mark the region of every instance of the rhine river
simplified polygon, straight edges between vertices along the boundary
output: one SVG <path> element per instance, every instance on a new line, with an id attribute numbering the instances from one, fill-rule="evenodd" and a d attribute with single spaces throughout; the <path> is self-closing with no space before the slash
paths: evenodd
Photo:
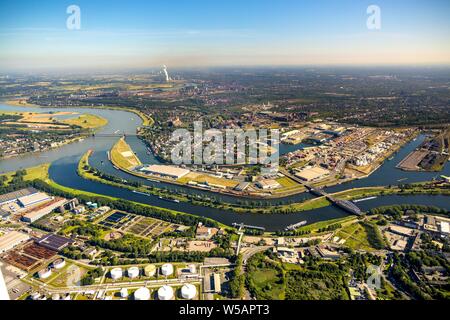
<path id="1" fill-rule="evenodd" d="M 82 179 L 76 172 L 78 162 L 82 155 L 90 149 L 95 150 L 90 159 L 90 164 L 105 173 L 116 175 L 130 181 L 135 180 L 144 184 L 192 194 L 205 198 L 216 199 L 222 202 L 237 203 L 243 199 L 225 195 L 218 195 L 210 192 L 162 183 L 154 183 L 141 178 L 135 177 L 114 168 L 107 159 L 107 152 L 119 137 L 99 137 L 86 138 L 82 141 L 66 145 L 59 148 L 39 153 L 29 154 L 9 159 L 0 160 L 0 173 L 7 172 L 51 162 L 50 177 L 59 184 L 70 187 L 99 194 L 117 197 L 200 216 L 208 217 L 228 225 L 234 222 L 265 227 L 269 232 L 283 229 L 288 225 L 305 220 L 310 224 L 321 221 L 345 217 L 347 213 L 333 206 L 314 210 L 288 214 L 240 214 L 224 210 L 194 205 L 187 203 L 175 203 L 162 200 L 155 196 L 147 196 L 134 193 L 128 190 Z M 156 159 L 148 152 L 144 143 L 134 135 L 137 127 L 141 126 L 142 121 L 136 114 L 126 111 L 83 108 L 49 108 L 17 107 L 0 104 L 0 111 L 33 112 L 66 111 L 95 114 L 108 119 L 108 124 L 99 130 L 98 134 L 124 134 L 131 135 L 126 139 L 143 163 L 157 163 Z M 425 137 L 420 135 L 417 140 L 409 143 L 399 150 L 392 160 L 386 162 L 375 172 L 367 178 L 327 188 L 327 192 L 335 192 L 357 187 L 392 185 L 403 183 L 409 183 L 429 180 L 441 174 L 450 175 L 450 165 L 447 163 L 442 173 L 404 172 L 395 168 L 399 161 L 421 143 Z M 450 210 L 450 204 L 449 197 L 438 195 L 412 195 L 406 196 L 392 195 L 379 197 L 375 199 L 358 203 L 359 207 L 365 211 L 378 206 L 407 203 L 411 204 L 434 205 Z M 285 203 L 299 202 L 312 197 L 309 192 L 280 199 L 266 200 L 255 200 L 260 203 L 270 205 Z M 294 146 L 289 146 L 286 150 L 292 151 Z"/>

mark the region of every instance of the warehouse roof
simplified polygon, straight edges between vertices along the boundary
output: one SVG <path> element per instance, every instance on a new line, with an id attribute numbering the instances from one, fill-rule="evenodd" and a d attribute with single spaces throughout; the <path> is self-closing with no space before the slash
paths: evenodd
<path id="1" fill-rule="evenodd" d="M 0 204 L 7 202 L 13 201 L 17 199 L 22 197 L 31 195 L 40 192 L 34 188 L 30 187 L 28 188 L 26 188 L 16 191 L 1 195 L 0 196 Z"/>
<path id="2" fill-rule="evenodd" d="M 12 231 L 7 234 L 1 237 L 0 238 L 0 252 L 6 251 L 6 250 L 10 249 L 16 245 L 29 239 L 29 235 L 16 231 Z"/>
<path id="3" fill-rule="evenodd" d="M 31 205 L 39 203 L 51 199 L 51 197 L 45 193 L 39 192 L 37 193 L 36 193 L 18 198 L 18 200 L 22 206 L 26 207 Z"/>
<path id="4" fill-rule="evenodd" d="M 36 239 L 36 243 L 45 247 L 52 250 L 57 251 L 61 250 L 68 245 L 73 242 L 73 240 L 54 234 L 48 234 L 37 240 Z"/>
<path id="5" fill-rule="evenodd" d="M 189 173 L 190 171 L 191 170 L 175 167 L 176 166 L 158 165 L 151 165 L 141 169 L 142 171 L 146 171 L 162 175 L 169 176 L 175 176 L 179 178 Z"/>

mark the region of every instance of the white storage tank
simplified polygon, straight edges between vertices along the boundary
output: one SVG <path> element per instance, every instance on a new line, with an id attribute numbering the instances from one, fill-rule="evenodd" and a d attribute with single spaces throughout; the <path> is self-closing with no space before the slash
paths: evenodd
<path id="1" fill-rule="evenodd" d="M 122 288 L 120 292 L 120 296 L 123 298 L 127 298 L 128 296 L 128 292 L 127 288 Z"/>
<path id="2" fill-rule="evenodd" d="M 196 272 L 196 266 L 193 264 L 192 264 L 188 266 L 189 272 L 193 274 L 197 273 Z"/>
<path id="3" fill-rule="evenodd" d="M 166 264 L 162 265 L 161 269 L 161 273 L 165 276 L 169 276 L 173 274 L 174 270 L 173 265 L 168 263 L 169 264 Z"/>
<path id="4" fill-rule="evenodd" d="M 134 299 L 137 300 L 149 300 L 150 298 L 150 290 L 144 287 L 142 287 L 138 289 L 134 292 Z"/>
<path id="5" fill-rule="evenodd" d="M 110 275 L 113 280 L 117 280 L 121 278 L 122 278 L 123 274 L 122 269 L 120 268 L 115 268 L 110 271 Z"/>
<path id="6" fill-rule="evenodd" d="M 56 293 L 52 295 L 52 300 L 60 300 L 61 297 L 60 296 L 58 293 Z"/>
<path id="7" fill-rule="evenodd" d="M 64 267 L 66 263 L 64 259 L 58 259 L 53 262 L 53 267 L 56 269 L 62 269 Z"/>
<path id="8" fill-rule="evenodd" d="M 188 299 L 189 300 L 193 299 L 196 295 L 197 294 L 197 290 L 195 286 L 191 284 L 185 284 L 181 289 L 181 294 L 184 299 Z"/>
<path id="9" fill-rule="evenodd" d="M 161 300 L 170 300 L 173 298 L 174 294 L 172 287 L 166 285 L 160 288 L 159 287 L 158 294 L 158 299 Z"/>
<path id="10" fill-rule="evenodd" d="M 130 267 L 127 271 L 128 276 L 130 279 L 134 279 L 138 277 L 140 272 L 139 273 L 139 268 L 137 267 Z"/>
<path id="11" fill-rule="evenodd" d="M 33 292 L 30 296 L 32 300 L 38 300 L 41 296 L 42 295 L 38 292 Z"/>
<path id="12" fill-rule="evenodd" d="M 51 269 L 49 268 L 45 268 L 47 269 L 43 269 L 38 272 L 38 277 L 41 279 L 46 279 L 50 277 L 52 273 Z"/>
<path id="13" fill-rule="evenodd" d="M 151 277 L 155 276 L 156 272 L 156 266 L 152 264 L 148 265 L 144 268 L 144 273 L 146 277 Z"/>

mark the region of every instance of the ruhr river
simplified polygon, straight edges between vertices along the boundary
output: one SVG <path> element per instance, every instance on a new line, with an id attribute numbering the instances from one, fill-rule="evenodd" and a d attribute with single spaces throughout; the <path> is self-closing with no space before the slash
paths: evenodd
<path id="1" fill-rule="evenodd" d="M 82 141 L 44 152 L 26 155 L 9 159 L 0 160 L 0 172 L 7 172 L 51 162 L 50 173 L 50 178 L 62 185 L 99 194 L 117 197 L 201 216 L 208 217 L 229 225 L 235 222 L 264 227 L 269 231 L 280 230 L 291 224 L 305 220 L 310 224 L 316 222 L 348 216 L 347 213 L 333 206 L 320 209 L 289 214 L 238 214 L 233 212 L 184 203 L 175 203 L 162 200 L 155 196 L 147 196 L 134 193 L 128 190 L 82 179 L 76 172 L 78 162 L 82 155 L 90 149 L 95 151 L 91 157 L 90 164 L 103 172 L 116 175 L 128 180 L 136 180 L 148 185 L 189 193 L 230 203 L 237 203 L 243 199 L 225 195 L 219 195 L 210 192 L 162 183 L 155 183 L 129 175 L 114 168 L 107 159 L 107 152 L 117 140 L 117 137 L 91 137 Z M 416 147 L 425 138 L 421 135 L 417 140 L 409 143 L 398 152 L 391 161 L 386 161 L 377 171 L 367 178 L 328 188 L 327 192 L 334 192 L 356 187 L 375 186 L 431 180 L 437 173 L 426 173 L 404 172 L 395 168 L 399 161 Z M 108 124 L 100 130 L 98 134 L 109 134 L 122 133 L 133 135 L 142 122 L 136 114 L 124 111 L 99 109 L 75 108 L 65 108 L 64 111 L 96 114 L 109 120 Z M 450 210 L 450 202 L 448 197 L 444 196 L 420 195 L 408 196 L 385 196 L 358 203 L 361 210 L 366 210 L 383 205 L 402 204 L 406 203 L 428 205 L 435 205 Z M 144 163 L 156 163 L 157 161 L 148 151 L 144 143 L 135 136 L 129 136 L 126 140 Z M 280 199 L 266 200 L 256 200 L 267 205 L 273 205 L 283 203 L 299 202 L 312 197 L 309 192 Z M 61 108 L 52 108 L 16 107 L 0 104 L 0 111 L 35 112 L 61 111 Z M 450 175 L 450 167 L 448 163 L 440 174 Z M 293 151 L 292 145 L 285 150 Z"/>

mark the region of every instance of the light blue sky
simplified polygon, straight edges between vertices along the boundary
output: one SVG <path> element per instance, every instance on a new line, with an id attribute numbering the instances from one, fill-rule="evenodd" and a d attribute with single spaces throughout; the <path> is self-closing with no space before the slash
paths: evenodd
<path id="1" fill-rule="evenodd" d="M 82 0 L 62 1 L 0 0 L 0 70 L 27 70 L 57 68 L 111 68 L 150 67 L 165 64 L 175 67 L 230 65 L 259 65 L 410 64 L 450 64 L 450 1 L 446 0 L 262 0 L 229 0 L 225 1 L 187 0 L 154 1 L 134 0 L 129 1 L 111 0 L 106 1 Z M 81 8 L 81 30 L 71 31 L 66 29 L 67 7 L 73 3 Z M 381 30 L 368 30 L 366 26 L 367 15 L 366 10 L 371 3 L 381 7 Z"/>

